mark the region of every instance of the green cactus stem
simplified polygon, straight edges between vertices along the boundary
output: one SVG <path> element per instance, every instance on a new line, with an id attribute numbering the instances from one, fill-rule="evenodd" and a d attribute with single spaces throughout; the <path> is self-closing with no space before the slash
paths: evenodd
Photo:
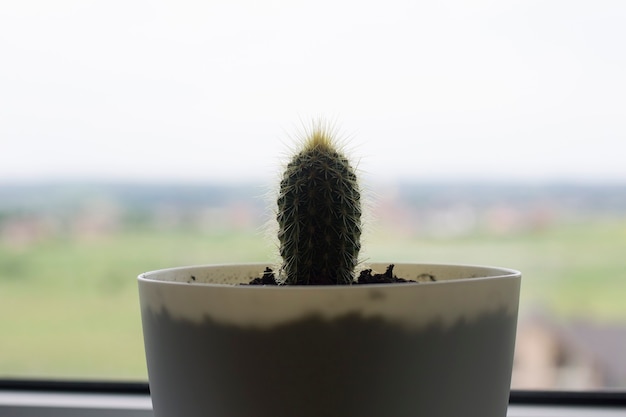
<path id="1" fill-rule="evenodd" d="M 328 285 L 339 284 L 348 285 L 354 283 L 354 271 L 358 261 L 358 256 L 361 246 L 361 198 L 356 174 L 348 160 L 337 148 L 331 131 L 320 123 L 314 127 L 304 142 L 302 149 L 290 160 L 283 174 L 277 204 L 278 235 L 282 260 L 281 275 L 284 284 L 293 285 Z"/>

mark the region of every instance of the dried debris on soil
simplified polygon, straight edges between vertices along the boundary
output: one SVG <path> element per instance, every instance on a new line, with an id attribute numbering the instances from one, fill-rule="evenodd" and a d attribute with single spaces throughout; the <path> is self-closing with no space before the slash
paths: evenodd
<path id="1" fill-rule="evenodd" d="M 384 273 L 373 273 L 372 269 L 366 269 L 361 271 L 357 279 L 352 284 L 376 284 L 397 283 L 418 282 L 418 281 L 401 278 L 396 276 L 393 272 L 394 265 L 390 264 Z M 262 276 L 252 279 L 247 285 L 280 285 L 276 278 L 272 268 L 267 267 Z M 433 276 L 429 275 L 428 277 L 430 281 L 436 281 Z"/>

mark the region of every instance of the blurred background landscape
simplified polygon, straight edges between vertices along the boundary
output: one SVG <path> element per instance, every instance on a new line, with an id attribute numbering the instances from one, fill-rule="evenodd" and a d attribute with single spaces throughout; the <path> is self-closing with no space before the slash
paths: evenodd
<path id="1" fill-rule="evenodd" d="M 275 261 L 275 246 L 265 227 L 272 216 L 267 196 L 277 165 L 314 119 L 327 120 L 357 167 L 372 199 L 363 259 L 384 262 L 445 262 L 495 265 L 522 270 L 522 293 L 513 387 L 537 389 L 626 389 L 626 122 L 626 52 L 626 2 L 565 0 L 512 2 L 447 0 L 434 2 L 395 0 L 380 2 L 310 0 L 258 2 L 254 0 L 168 1 L 124 0 L 7 0 L 0 2 L 0 350 L 0 377 L 67 379 L 146 380 L 137 292 L 136 275 L 147 270 L 190 264 Z"/>
<path id="2" fill-rule="evenodd" d="M 275 261 L 275 246 L 265 227 L 273 215 L 268 190 L 261 185 L 89 183 L 65 182 L 0 185 L 0 353 L 0 377 L 146 380 L 136 280 L 138 273 L 161 268 L 191 264 Z M 626 186 L 608 185 L 464 183 L 378 183 L 369 188 L 372 203 L 365 238 L 364 261 L 488 264 L 522 270 L 523 280 L 513 387 L 532 389 L 601 389 L 626 387 L 626 302 Z"/>

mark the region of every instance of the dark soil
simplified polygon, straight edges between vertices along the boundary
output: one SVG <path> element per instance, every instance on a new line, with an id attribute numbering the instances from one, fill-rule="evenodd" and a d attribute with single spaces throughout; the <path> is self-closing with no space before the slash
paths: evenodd
<path id="1" fill-rule="evenodd" d="M 373 273 L 372 269 L 366 269 L 361 271 L 357 279 L 352 284 L 376 284 L 395 283 L 418 282 L 416 281 L 397 277 L 393 272 L 394 265 L 390 264 L 384 273 Z M 248 285 L 280 285 L 277 281 L 274 273 L 272 269 L 268 267 L 265 270 L 262 277 L 258 277 L 251 280 Z M 427 278 L 432 281 L 436 281 L 433 276 L 429 275 Z"/>
<path id="2" fill-rule="evenodd" d="M 278 285 L 278 283 L 275 278 L 275 276 L 272 269 L 268 267 L 267 267 L 264 272 L 262 276 L 263 277 L 258 277 L 251 280 L 248 285 Z"/>

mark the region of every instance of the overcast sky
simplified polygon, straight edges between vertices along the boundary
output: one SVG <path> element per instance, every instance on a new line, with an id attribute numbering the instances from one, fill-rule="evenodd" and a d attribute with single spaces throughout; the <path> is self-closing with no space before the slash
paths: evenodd
<path id="1" fill-rule="evenodd" d="M 533 1 L 299 0 L 56 1 L 4 0 L 0 4 L 0 183 L 21 180 L 82 179 L 219 181 L 262 180 L 272 178 L 296 131 L 319 115 L 336 121 L 361 169 L 371 178 L 386 179 L 626 181 L 626 1 Z"/>

